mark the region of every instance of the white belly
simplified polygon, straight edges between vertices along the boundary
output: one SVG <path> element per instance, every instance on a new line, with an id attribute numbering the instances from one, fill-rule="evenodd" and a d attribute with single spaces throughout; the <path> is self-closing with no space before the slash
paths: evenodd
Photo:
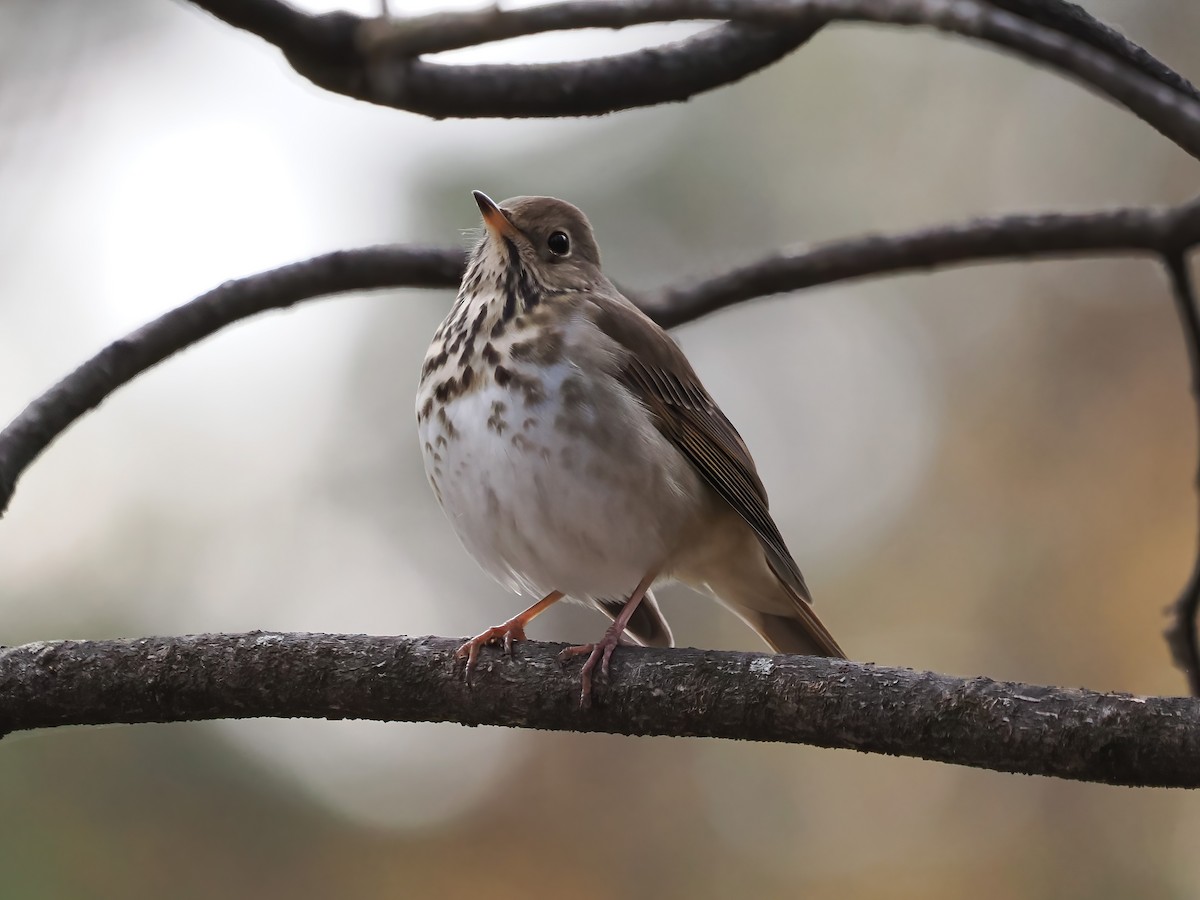
<path id="1" fill-rule="evenodd" d="M 533 403 L 525 392 L 491 383 L 447 402 L 445 422 L 430 414 L 418 425 L 427 472 L 443 507 L 465 548 L 492 577 L 512 590 L 538 597 L 557 589 L 577 599 L 626 597 L 648 573 L 659 570 L 675 551 L 694 513 L 692 498 L 698 496 L 695 473 L 673 446 L 655 429 L 641 406 L 629 395 L 603 397 L 606 428 L 603 442 L 561 428 L 563 381 L 591 396 L 591 386 L 574 364 L 564 360 L 541 372 L 545 399 Z M 586 401 L 573 407 L 575 415 L 594 422 L 597 403 Z"/>

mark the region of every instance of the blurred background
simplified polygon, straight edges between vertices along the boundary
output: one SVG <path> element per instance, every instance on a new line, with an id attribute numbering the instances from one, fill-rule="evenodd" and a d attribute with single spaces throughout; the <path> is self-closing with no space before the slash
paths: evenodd
<path id="1" fill-rule="evenodd" d="M 436 122 L 323 93 L 293 73 L 273 48 L 171 0 L 2 0 L 0 15 L 0 416 L 4 420 L 105 343 L 224 280 L 338 248 L 393 241 L 453 244 L 478 221 L 468 190 L 561 195 L 589 212 L 613 278 L 646 288 L 746 261 L 775 247 L 995 213 L 1182 201 L 1197 192 L 1197 164 L 1136 119 L 1064 80 L 976 46 L 912 30 L 835 26 L 778 66 L 690 103 L 585 120 Z M 663 897 L 1192 897 L 1200 893 L 1200 798 L 1185 793 L 1071 784 L 842 752 L 709 741 L 550 734 L 441 725 L 259 721 L 47 731 L 0 741 L 0 892 L 6 900 L 88 898 Z M 1183 348 L 1163 274 L 1147 259 L 997 265 L 825 288 L 743 306 L 680 329 L 676 335 L 755 453 L 781 527 L 813 588 L 821 616 L 854 658 L 951 673 L 1157 694 L 1184 690 L 1161 638 L 1164 610 L 1186 578 L 1194 542 L 1196 438 Z M 412 410 L 417 368 L 451 293 L 400 291 L 318 301 L 237 325 L 138 379 L 69 431 L 25 476 L 0 527 L 0 642 L 259 629 L 470 635 L 522 608 L 475 570 L 438 510 L 421 470 Z M 1185 0 L 1084 4 L 1196 81 L 1200 7 Z M 685 26 L 540 37 L 454 55 L 459 60 L 549 60 L 601 54 L 689 34 Z M 708 600 L 677 589 L 661 596 L 681 644 L 757 650 L 755 636 Z M 558 606 L 536 623 L 536 638 L 589 641 L 605 623 L 588 610 Z M 467 4 L 411 0 L 392 9 L 412 13 Z"/>

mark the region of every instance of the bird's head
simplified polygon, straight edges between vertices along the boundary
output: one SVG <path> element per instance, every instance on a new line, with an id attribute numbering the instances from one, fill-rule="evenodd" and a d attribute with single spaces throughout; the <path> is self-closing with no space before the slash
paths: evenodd
<path id="1" fill-rule="evenodd" d="M 517 277 L 523 272 L 544 288 L 552 291 L 585 289 L 605 281 L 600 269 L 599 251 L 589 221 L 578 208 L 564 201 L 548 197 L 516 197 L 497 204 L 479 190 L 473 194 L 483 216 L 485 233 L 472 259 L 499 281 Z"/>

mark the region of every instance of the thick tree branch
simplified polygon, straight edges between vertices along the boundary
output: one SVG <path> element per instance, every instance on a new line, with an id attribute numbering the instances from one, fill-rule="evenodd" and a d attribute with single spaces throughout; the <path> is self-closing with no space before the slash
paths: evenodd
<path id="1" fill-rule="evenodd" d="M 1072 215 L 1024 215 L 980 220 L 898 235 L 873 235 L 832 242 L 796 253 L 778 253 L 709 279 L 631 296 L 664 326 L 678 325 L 739 302 L 841 280 L 1005 258 L 1029 258 L 1115 252 L 1165 252 L 1200 242 L 1200 202 L 1172 209 L 1124 209 Z M 326 295 L 378 287 L 457 287 L 463 261 L 462 250 L 397 247 L 375 247 L 333 253 L 226 283 L 112 343 L 31 403 L 0 434 L 0 516 L 8 506 L 20 475 L 60 433 L 122 385 L 174 353 L 245 317 Z"/>
<path id="2" fill-rule="evenodd" d="M 596 704 L 588 711 L 578 709 L 578 665 L 559 665 L 556 645 L 522 642 L 513 660 L 488 649 L 470 688 L 453 653 L 459 641 L 437 638 L 254 633 L 108 641 L 38 643 L 0 651 L 0 733 L 64 725 L 159 722 L 260 717 L 357 718 L 390 721 L 435 721 L 633 735 L 697 736 L 794 743 L 914 757 L 994 770 L 1127 785 L 1200 787 L 1200 702 L 1190 698 L 1148 698 L 950 676 L 818 658 L 712 651 L 623 648 L 614 656 L 611 679 L 597 685 Z"/>
<path id="3" fill-rule="evenodd" d="M 281 49 L 294 69 L 319 87 L 365 101 L 407 110 L 437 119 L 453 117 L 548 117 L 602 114 L 622 109 L 684 101 L 698 94 L 734 82 L 774 62 L 804 43 L 820 25 L 778 29 L 725 24 L 680 42 L 600 59 L 548 65 L 451 65 L 432 63 L 403 54 L 391 55 L 377 51 L 377 35 L 396 33 L 382 22 L 343 12 L 324 15 L 307 15 L 278 0 L 193 0 L 194 4 L 234 26 L 258 35 Z M 413 43 L 434 46 L 446 43 L 435 28 L 425 34 L 414 32 Z M 472 28 L 481 20 L 477 13 L 463 13 L 465 20 Z M 496 39 L 504 38 L 506 29 L 501 28 Z M 433 20 L 422 19 L 426 29 Z"/>
<path id="4" fill-rule="evenodd" d="M 310 17 L 277 0 L 191 0 L 196 5 L 281 47 L 295 69 L 321 87 L 363 100 L 436 117 L 590 115 L 684 99 L 737 80 L 792 51 L 825 24 L 842 20 L 929 27 L 994 44 L 1072 77 L 1121 104 L 1193 155 L 1200 158 L 1200 106 L 1193 86 L 1141 48 L 1104 27 L 1074 5 L 1056 0 L 703 0 L 581 0 L 531 8 L 431 15 L 404 20 L 366 19 L 346 13 Z M 601 59 L 540 65 L 447 66 L 418 59 L 421 54 L 554 30 L 582 28 L 621 28 L 637 24 L 682 20 L 729 20 L 733 22 L 676 44 Z"/>

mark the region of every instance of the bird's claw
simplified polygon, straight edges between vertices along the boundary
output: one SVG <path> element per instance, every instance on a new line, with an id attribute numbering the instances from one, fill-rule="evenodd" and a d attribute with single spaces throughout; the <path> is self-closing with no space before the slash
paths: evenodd
<path id="1" fill-rule="evenodd" d="M 513 650 L 513 642 L 526 640 L 523 623 L 511 620 L 488 629 L 460 645 L 455 652 L 456 659 L 467 659 L 464 671 L 464 680 L 469 685 L 478 661 L 480 651 L 482 647 L 493 644 L 499 644 L 504 655 L 511 657 Z"/>
<path id="2" fill-rule="evenodd" d="M 609 674 L 609 667 L 611 656 L 620 642 L 620 633 L 610 628 L 599 642 L 567 647 L 558 654 L 559 663 L 565 663 L 571 658 L 584 654 L 588 654 L 581 671 L 581 687 L 579 709 L 589 709 L 592 701 L 593 672 L 599 660 L 601 673 L 607 681 Z"/>

